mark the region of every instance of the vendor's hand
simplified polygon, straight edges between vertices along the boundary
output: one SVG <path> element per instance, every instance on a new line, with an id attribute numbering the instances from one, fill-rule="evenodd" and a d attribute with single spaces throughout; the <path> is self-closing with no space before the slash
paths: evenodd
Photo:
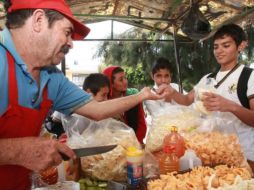
<path id="1" fill-rule="evenodd" d="M 68 138 L 66 133 L 62 133 L 58 138 L 58 141 L 62 143 L 66 143 Z"/>
<path id="2" fill-rule="evenodd" d="M 173 94 L 175 93 L 175 89 L 170 86 L 171 85 L 165 84 L 161 84 L 157 90 L 156 88 L 156 91 L 158 94 L 163 93 L 164 95 L 165 101 L 167 102 L 171 102 Z"/>
<path id="3" fill-rule="evenodd" d="M 231 109 L 236 103 L 223 97 L 220 95 L 213 93 L 209 92 L 205 92 L 203 93 L 203 97 L 202 99 L 204 107 L 209 111 L 215 111 L 226 112 L 230 112 Z"/>
<path id="4" fill-rule="evenodd" d="M 60 152 L 63 153 L 72 159 L 76 159 L 75 153 L 66 145 L 55 140 L 51 139 L 34 137 L 27 137 L 25 138 L 21 138 L 20 140 L 21 150 L 20 154 L 19 164 L 29 169 L 36 171 L 40 171 L 49 168 L 47 167 L 55 166 L 59 165 L 62 161 L 62 156 L 61 158 Z"/>
<path id="5" fill-rule="evenodd" d="M 159 87 L 154 93 L 149 87 L 145 87 L 141 90 L 140 94 L 142 94 L 143 100 L 154 100 L 161 99 L 165 98 L 168 94 L 167 88 L 164 85 L 163 87 Z"/>

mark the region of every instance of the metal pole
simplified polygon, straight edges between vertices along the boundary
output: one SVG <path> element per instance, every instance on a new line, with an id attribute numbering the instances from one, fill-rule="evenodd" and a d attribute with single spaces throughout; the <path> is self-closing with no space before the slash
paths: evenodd
<path id="1" fill-rule="evenodd" d="M 84 17 L 95 18 L 98 20 L 122 20 L 124 21 L 129 20 L 133 21 L 134 20 L 149 20 L 153 21 L 164 22 L 168 23 L 173 22 L 176 20 L 174 19 L 158 18 L 147 17 L 143 17 L 127 16 L 120 16 L 104 15 L 98 15 L 86 14 L 74 13 L 74 16 L 80 17 Z"/>
<path id="2" fill-rule="evenodd" d="M 154 41 L 159 42 L 173 42 L 173 38 L 171 41 L 171 39 L 167 40 L 159 39 L 154 40 L 152 39 L 131 39 L 127 38 L 129 39 L 117 38 L 112 39 L 108 38 L 103 38 L 105 39 L 83 39 L 79 41 L 99 41 L 114 42 L 120 41 L 131 42 L 156 42 Z M 183 44 L 187 43 L 191 43 L 192 45 L 193 41 L 179 41 L 177 42 Z"/>
<path id="3" fill-rule="evenodd" d="M 183 93 L 182 83 L 181 70 L 181 64 L 179 60 L 179 54 L 177 46 L 176 35 L 176 28 L 174 24 L 173 27 L 173 38 L 174 46 L 175 58 L 176 62 L 177 74 L 178 78 L 179 90 L 180 93 Z"/>
<path id="4" fill-rule="evenodd" d="M 111 37 L 112 41 L 114 37 L 114 22 L 115 21 L 111 20 Z"/>

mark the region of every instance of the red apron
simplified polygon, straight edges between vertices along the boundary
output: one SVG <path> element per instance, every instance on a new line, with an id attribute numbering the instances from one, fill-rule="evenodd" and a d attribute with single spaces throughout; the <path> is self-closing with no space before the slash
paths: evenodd
<path id="1" fill-rule="evenodd" d="M 17 85 L 15 67 L 15 63 L 13 58 L 7 50 L 8 68 L 8 79 L 9 83 L 8 85 L 9 99 L 9 103 L 8 107 L 6 111 L 0 118 L 0 138 L 12 138 L 34 136 L 38 136 L 40 132 L 43 123 L 52 104 L 52 101 L 48 99 L 47 87 L 44 88 L 43 95 L 43 99 L 40 107 L 38 110 L 36 109 L 29 108 L 18 105 L 18 89 Z M 0 165 L 0 189 L 7 190 L 27 190 L 31 188 L 31 171 L 21 166 L 13 165 Z"/>

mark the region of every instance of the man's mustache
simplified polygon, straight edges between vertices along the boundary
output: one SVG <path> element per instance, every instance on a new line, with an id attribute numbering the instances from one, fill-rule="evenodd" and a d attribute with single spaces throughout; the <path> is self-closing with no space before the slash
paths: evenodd
<path id="1" fill-rule="evenodd" d="M 64 45 L 60 50 L 60 52 L 65 53 L 63 54 L 67 54 L 68 53 L 70 48 L 69 47 L 68 45 Z"/>

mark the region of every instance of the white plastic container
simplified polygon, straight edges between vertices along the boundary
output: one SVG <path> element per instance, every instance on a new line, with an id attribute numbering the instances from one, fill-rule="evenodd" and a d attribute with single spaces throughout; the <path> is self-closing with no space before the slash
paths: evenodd
<path id="1" fill-rule="evenodd" d="M 46 186 L 48 187 L 44 187 L 32 188 L 32 190 L 80 190 L 80 184 L 76 182 L 72 181 L 65 181 L 61 182 L 58 182 L 57 184 Z"/>
<path id="2" fill-rule="evenodd" d="M 188 148 L 185 152 L 184 156 L 181 157 L 179 161 L 180 169 L 178 170 L 182 171 L 190 169 L 192 169 L 194 167 L 203 165 L 202 164 L 202 163 L 200 159 L 201 158 L 198 158 L 193 150 L 189 149 Z"/>

